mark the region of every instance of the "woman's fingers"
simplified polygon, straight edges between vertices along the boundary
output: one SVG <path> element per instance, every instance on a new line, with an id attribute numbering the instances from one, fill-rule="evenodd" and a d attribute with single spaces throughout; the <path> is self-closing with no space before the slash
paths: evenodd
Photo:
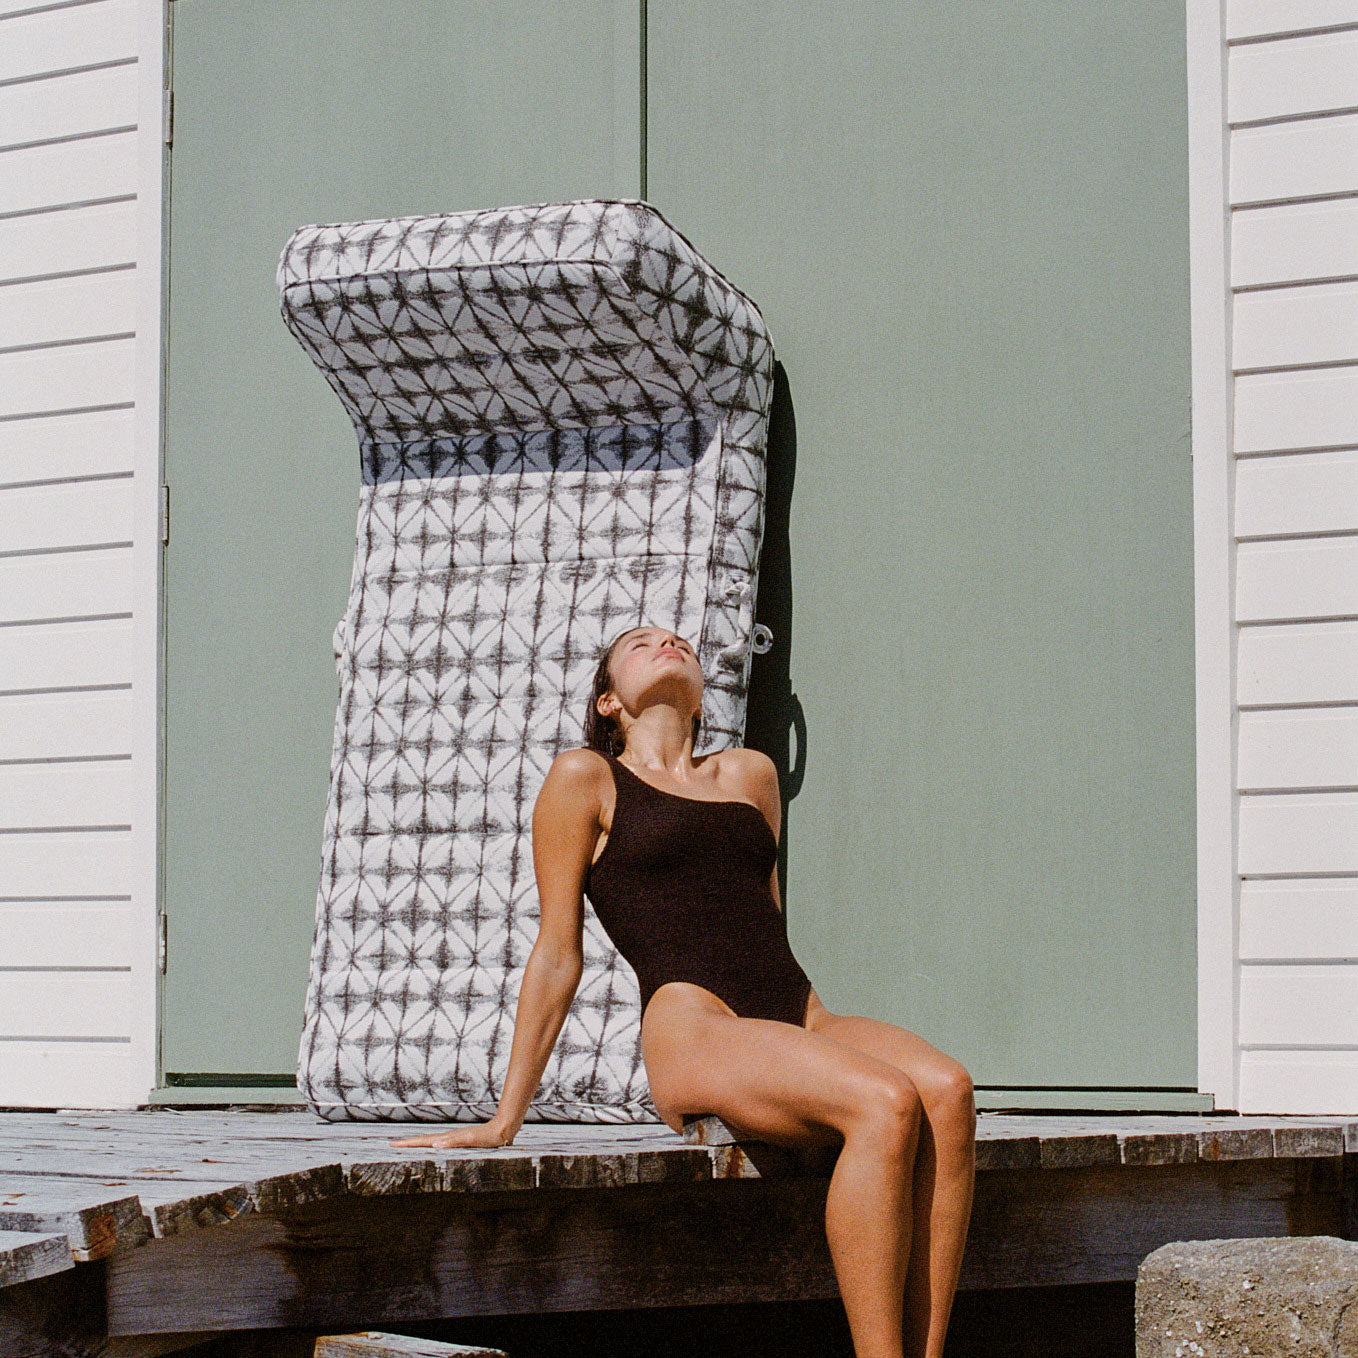
<path id="1" fill-rule="evenodd" d="M 389 1142 L 391 1146 L 402 1147 L 456 1148 L 473 1147 L 496 1147 L 505 1144 L 498 1133 L 490 1129 L 489 1124 L 481 1124 L 437 1134 L 423 1134 Z"/>

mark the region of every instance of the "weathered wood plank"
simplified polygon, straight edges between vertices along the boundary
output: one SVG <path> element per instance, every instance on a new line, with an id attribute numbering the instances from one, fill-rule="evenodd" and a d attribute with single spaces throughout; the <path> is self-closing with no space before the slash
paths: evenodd
<path id="1" fill-rule="evenodd" d="M 336 1163 L 262 1177 L 242 1183 L 130 1175 L 122 1180 L 95 1179 L 74 1175 L 12 1174 L 0 1182 L 0 1228 L 60 1231 L 70 1237 L 76 1260 L 102 1259 L 118 1249 L 134 1248 L 157 1236 L 195 1227 L 221 1224 L 247 1212 L 277 1213 L 347 1192 L 344 1168 Z M 121 1191 L 111 1198 L 110 1187 Z"/>
<path id="2" fill-rule="evenodd" d="M 237 1184 L 149 1183 L 138 1187 L 141 1199 L 156 1238 L 204 1227 L 221 1225 L 250 1213 L 274 1214 L 291 1211 L 306 1204 L 340 1196 L 347 1192 L 343 1169 L 336 1164 Z"/>
<path id="3" fill-rule="evenodd" d="M 1344 1129 L 1340 1126 L 1277 1126 L 1273 1133 L 1275 1157 L 1330 1157 L 1343 1154 L 1345 1146 Z"/>
<path id="4" fill-rule="evenodd" d="M 837 1296 L 823 1233 L 825 1180 L 793 1179 L 691 1184 L 646 1184 L 588 1194 L 571 1189 L 463 1197 L 446 1194 L 336 1200 L 313 1205 L 284 1220 L 251 1215 L 218 1230 L 176 1235 L 108 1260 L 105 1291 L 111 1335 L 179 1329 L 368 1326 L 448 1316 L 753 1300 Z"/>
<path id="5" fill-rule="evenodd" d="M 247 1143 L 225 1142 L 219 1146 L 182 1148 L 170 1142 L 153 1146 L 87 1148 L 72 1144 L 38 1145 L 3 1155 L 4 1173 L 37 1173 L 60 1176 L 147 1179 L 193 1178 L 256 1179 L 336 1164 L 340 1155 L 333 1145 L 304 1146 L 294 1152 L 274 1146 L 258 1152 Z"/>
<path id="6" fill-rule="evenodd" d="M 703 1182 L 712 1179 L 712 1162 L 709 1152 L 699 1146 L 674 1153 L 643 1151 L 626 1154 L 543 1154 L 538 1157 L 538 1187 L 543 1188 L 611 1188 L 643 1184 L 670 1182 Z"/>
<path id="7" fill-rule="evenodd" d="M 825 1177 L 723 1177 L 715 1183 L 652 1183 L 599 1192 L 542 1188 L 533 1193 L 346 1198 L 311 1204 L 284 1218 L 250 1215 L 220 1229 L 168 1237 L 105 1261 L 111 1334 L 171 1328 L 376 1325 L 442 1317 L 835 1297 L 837 1289 L 824 1236 Z M 1258 1159 L 1155 1166 L 1114 1165 L 993 1171 L 980 1176 L 961 1283 L 966 1288 L 1131 1280 L 1144 1256 L 1168 1240 L 1338 1232 L 1342 1197 L 1338 1159 L 1301 1160 Z M 714 1153 L 744 1154 L 739 1146 L 713 1149 Z"/>
<path id="8" fill-rule="evenodd" d="M 1040 1140 L 1039 1165 L 1045 1169 L 1075 1168 L 1102 1165 L 1115 1165 L 1121 1163 L 1122 1149 L 1117 1134 L 1110 1132 L 1093 1132 L 1065 1135 L 1049 1135 Z"/>
<path id="9" fill-rule="evenodd" d="M 120 1187 L 111 1189 L 98 1182 L 8 1175 L 0 1179 L 0 1230 L 66 1236 L 73 1259 L 84 1262 L 106 1257 L 119 1249 L 133 1248 L 150 1238 L 151 1230 L 137 1196 Z"/>
<path id="10" fill-rule="evenodd" d="M 331 1199 L 437 1195 L 484 1196 L 514 1191 L 603 1190 L 735 1180 L 824 1179 L 834 1170 L 838 1147 L 792 1150 L 756 1142 L 738 1143 L 719 1118 L 690 1119 L 682 1138 L 662 1124 L 527 1124 L 510 1148 L 436 1151 L 390 1147 L 390 1141 L 418 1129 L 419 1124 L 327 1123 L 302 1110 L 235 1110 L 0 1114 L 0 1228 L 69 1237 L 74 1259 L 89 1260 L 185 1232 L 234 1223 L 247 1216 L 286 1216 L 309 1204 Z M 1150 1115 L 1098 1116 L 982 1114 L 978 1122 L 977 1164 L 983 1174 L 1042 1169 L 1126 1168 L 1306 1158 L 1322 1163 L 1346 1151 L 1358 1154 L 1358 1119 Z"/>
<path id="11" fill-rule="evenodd" d="M 192 1185 L 175 1185 L 175 1192 L 157 1202 L 155 1189 L 144 1190 L 141 1195 L 143 1208 L 156 1238 L 161 1238 L 182 1232 L 223 1225 L 256 1209 L 246 1185 L 207 1186 L 200 1192 L 191 1192 Z"/>
<path id="12" fill-rule="evenodd" d="M 442 1342 L 381 1332 L 367 1331 L 347 1335 L 323 1336 L 315 1340 L 314 1358 L 507 1358 L 505 1351 L 477 1346 Z"/>
<path id="13" fill-rule="evenodd" d="M 1175 1240 L 1337 1233 L 1340 1217 L 1340 1193 L 1337 1178 L 1318 1180 L 1299 1172 L 1299 1165 L 1327 1163 L 1244 1160 L 1212 1164 L 1203 1162 L 1176 1165 L 1104 1166 L 1064 1170 L 1058 1175 L 1037 1171 L 1001 1171 L 979 1179 L 964 1261 L 962 1286 L 973 1288 L 1134 1280 L 1140 1261 L 1155 1248 Z"/>
<path id="14" fill-rule="evenodd" d="M 40 1234 L 0 1229 L 0 1287 L 5 1287 L 43 1277 L 74 1267 L 70 1243 L 64 1234 Z"/>
<path id="15" fill-rule="evenodd" d="M 1168 1115 L 1100 1118 L 1002 1114 L 1003 1122 L 982 1115 L 978 1122 L 977 1170 L 1032 1167 L 1063 1168 L 1102 1164 L 1150 1165 L 1191 1163 L 1198 1158 L 1214 1160 L 1266 1157 L 1328 1156 L 1340 1153 L 1347 1142 L 1358 1142 L 1358 1123 L 1342 1119 L 1199 1118 Z M 685 1119 L 684 1137 L 689 1143 L 713 1146 L 747 1145 L 715 1115 Z"/>
<path id="16" fill-rule="evenodd" d="M 283 1108 L 266 1111 L 236 1110 L 193 1110 L 189 1112 L 167 1109 L 72 1115 L 9 1113 L 0 1116 L 0 1144 L 30 1145 L 43 1127 L 69 1141 L 89 1133 L 92 1142 L 152 1131 L 157 1145 L 167 1137 L 177 1140 L 279 1142 L 291 1148 L 297 1143 L 365 1143 L 387 1150 L 390 1139 L 451 1124 L 437 1122 L 325 1122 L 302 1110 Z M 1113 1131 L 1125 1134 L 1155 1135 L 1160 1132 L 1208 1131 L 1227 1126 L 1243 1128 L 1314 1125 L 1344 1128 L 1351 1140 L 1358 1142 L 1358 1120 L 1342 1118 L 1244 1117 L 1204 1115 L 1116 1115 L 1010 1114 L 981 1113 L 978 1136 L 1061 1136 Z M 524 1125 L 510 1150 L 541 1149 L 571 1151 L 590 1148 L 613 1150 L 633 1146 L 690 1144 L 662 1124 L 529 1124 Z M 482 1153 L 450 1151 L 444 1154 Z"/>
<path id="17" fill-rule="evenodd" d="M 349 1192 L 363 1196 L 380 1196 L 408 1193 L 478 1193 L 527 1190 L 537 1187 L 537 1158 L 532 1155 L 443 1157 L 447 1152 L 436 1151 L 437 1159 L 389 1160 L 353 1160 L 345 1164 Z"/>
<path id="18" fill-rule="evenodd" d="M 1219 1161 L 1266 1158 L 1272 1158 L 1274 1154 L 1274 1129 L 1270 1127 L 1256 1128 L 1224 1128 L 1201 1133 L 1199 1137 L 1199 1159 L 1206 1161 Z"/>
<path id="19" fill-rule="evenodd" d="M 699 1145 L 726 1145 L 735 1144 L 741 1140 L 720 1118 L 713 1114 L 699 1116 L 691 1115 L 683 1116 L 683 1138 L 687 1143 Z"/>
<path id="20" fill-rule="evenodd" d="M 1146 1166 L 1188 1164 L 1199 1160 L 1199 1134 L 1194 1131 L 1180 1132 L 1134 1134 L 1121 1137 L 1122 1164 Z"/>
<path id="21" fill-rule="evenodd" d="M 1000 1169 L 1024 1169 L 1036 1166 L 1040 1159 L 1042 1142 L 1038 1136 L 978 1137 L 976 1148 L 976 1167 L 979 1172 Z"/>
<path id="22" fill-rule="evenodd" d="M 0 1290 L 0 1353 L 7 1358 L 156 1358 L 217 1337 L 216 1331 L 182 1332 L 107 1338 L 104 1317 L 101 1265 L 70 1266 L 64 1272 Z"/>

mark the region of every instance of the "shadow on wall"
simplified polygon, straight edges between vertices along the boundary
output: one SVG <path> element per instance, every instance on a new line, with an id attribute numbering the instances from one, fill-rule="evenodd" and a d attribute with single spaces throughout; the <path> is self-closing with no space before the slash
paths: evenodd
<path id="1" fill-rule="evenodd" d="M 769 651 L 752 659 L 744 745 L 765 752 L 777 767 L 782 794 L 784 833 L 780 834 L 778 867 L 780 894 L 787 909 L 787 808 L 802 786 L 807 758 L 806 724 L 800 702 L 791 687 L 791 660 L 793 636 L 793 589 L 790 538 L 790 513 L 796 466 L 796 419 L 785 367 L 776 360 L 768 438 L 764 529 L 758 571 L 755 622 L 766 625 L 774 637 Z M 796 763 L 791 763 L 794 744 Z"/>

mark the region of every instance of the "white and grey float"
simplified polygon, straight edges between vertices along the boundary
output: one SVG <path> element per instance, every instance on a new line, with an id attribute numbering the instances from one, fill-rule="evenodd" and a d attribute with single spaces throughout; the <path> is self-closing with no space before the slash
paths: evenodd
<path id="1" fill-rule="evenodd" d="M 309 979 L 297 1071 L 299 1090 L 322 1119 L 478 1119 L 493 1116 L 506 1072 L 521 974 L 537 932 L 538 904 L 531 852 L 531 807 L 557 752 L 581 743 L 590 682 L 602 646 L 630 625 L 671 625 L 696 644 L 707 680 L 698 753 L 742 743 L 752 650 L 768 648 L 752 623 L 764 518 L 765 459 L 775 351 L 757 305 L 719 273 L 654 207 L 640 200 L 582 201 L 301 227 L 288 238 L 277 269 L 283 319 L 344 404 L 359 435 L 361 484 L 349 599 L 332 638 L 339 685 Z M 657 1122 L 640 1053 L 638 983 L 586 906 L 584 976 L 528 1116 L 539 1121 Z"/>

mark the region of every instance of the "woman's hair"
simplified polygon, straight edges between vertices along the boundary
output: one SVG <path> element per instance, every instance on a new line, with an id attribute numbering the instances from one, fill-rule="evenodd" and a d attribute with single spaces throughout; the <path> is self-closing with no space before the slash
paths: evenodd
<path id="1" fill-rule="evenodd" d="M 604 649 L 595 671 L 584 724 L 585 746 L 618 757 L 625 747 L 625 736 L 616 717 L 599 713 L 596 702 L 611 688 L 612 678 L 610 669 L 613 652 L 622 638 L 637 627 L 628 627 Z M 701 710 L 693 716 L 692 739 L 696 747 L 701 727 Z"/>

